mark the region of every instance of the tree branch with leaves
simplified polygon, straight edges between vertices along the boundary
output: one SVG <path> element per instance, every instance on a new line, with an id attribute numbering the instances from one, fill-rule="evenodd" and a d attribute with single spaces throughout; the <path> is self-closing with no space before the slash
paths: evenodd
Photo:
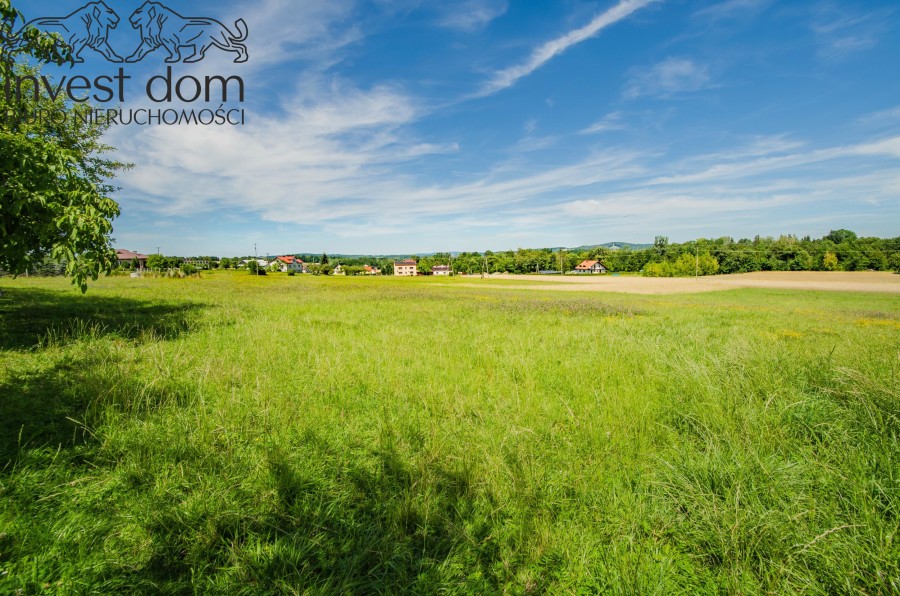
<path id="1" fill-rule="evenodd" d="M 0 94 L 0 268 L 14 275 L 22 274 L 40 264 L 48 257 L 62 263 L 75 286 L 85 293 L 88 281 L 110 272 L 117 262 L 111 243 L 112 222 L 120 213 L 118 204 L 108 196 L 115 190 L 108 181 L 129 165 L 104 157 L 112 148 L 100 142 L 107 126 L 72 116 L 77 108 L 60 96 L 53 99 L 42 93 L 38 94 Z M 7 0 L 0 0 L 0 88 L 22 76 L 36 76 L 40 68 L 29 63 L 64 65 L 72 63 L 71 50 L 59 38 L 22 25 L 24 18 Z M 28 118 L 29 113 L 68 113 L 67 119 Z"/>

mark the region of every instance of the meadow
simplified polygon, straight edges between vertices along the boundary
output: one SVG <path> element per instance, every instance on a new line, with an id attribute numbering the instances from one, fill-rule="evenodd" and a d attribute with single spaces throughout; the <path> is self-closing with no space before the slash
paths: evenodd
<path id="1" fill-rule="evenodd" d="M 900 582 L 900 295 L 751 289 L 659 296 L 522 290 L 512 283 L 474 287 L 478 280 L 328 278 L 219 272 L 199 279 L 104 279 L 82 296 L 60 279 L 0 279 L 0 593 L 457 594 L 758 594 L 897 594 Z"/>

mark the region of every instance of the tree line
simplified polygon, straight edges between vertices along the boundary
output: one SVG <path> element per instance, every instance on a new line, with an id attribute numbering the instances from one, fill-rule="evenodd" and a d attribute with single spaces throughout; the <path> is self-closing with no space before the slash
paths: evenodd
<path id="1" fill-rule="evenodd" d="M 452 258 L 453 272 L 459 274 L 500 273 L 523 274 L 546 272 L 571 272 L 584 260 L 598 260 L 613 273 L 643 273 L 649 276 L 682 276 L 744 273 L 760 271 L 900 271 L 900 237 L 886 239 L 858 236 L 853 231 L 835 230 L 820 239 L 790 235 L 735 240 L 730 237 L 694 240 L 682 243 L 671 243 L 667 237 L 657 236 L 652 247 L 643 249 L 597 247 L 579 250 L 551 249 L 522 249 L 499 252 L 461 253 Z M 447 264 L 449 254 L 419 259 L 419 271 L 430 270 L 431 264 Z"/>
<path id="2" fill-rule="evenodd" d="M 519 274 L 572 272 L 583 260 L 598 260 L 613 273 L 642 273 L 647 276 L 665 277 L 746 273 L 761 271 L 900 271 L 900 237 L 885 239 L 870 237 L 859 237 L 852 231 L 842 229 L 833 231 L 819 239 L 789 235 L 735 240 L 730 237 L 694 240 L 682 243 L 671 243 L 667 237 L 657 236 L 652 247 L 638 249 L 597 247 L 577 250 L 555 249 L 523 249 L 495 252 L 438 253 L 420 256 L 412 255 L 420 274 L 429 275 L 435 265 L 450 265 L 454 274 L 470 275 L 502 273 Z M 331 275 L 338 264 L 346 275 L 363 275 L 365 266 L 377 267 L 385 276 L 393 274 L 394 258 L 365 256 L 330 258 L 326 255 L 296 254 L 313 274 Z M 152 269 L 181 268 L 186 264 L 203 269 L 231 269 L 240 267 L 242 261 L 255 262 L 253 257 L 220 258 L 215 256 L 182 258 L 151 255 L 147 266 Z M 258 268 L 250 266 L 251 272 L 256 273 Z"/>

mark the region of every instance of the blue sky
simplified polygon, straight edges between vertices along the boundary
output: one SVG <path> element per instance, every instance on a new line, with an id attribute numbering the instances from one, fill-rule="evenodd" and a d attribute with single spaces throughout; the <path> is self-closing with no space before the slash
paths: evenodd
<path id="1" fill-rule="evenodd" d="M 658 234 L 679 241 L 700 237 L 796 234 L 818 236 L 843 226 L 864 235 L 900 235 L 900 10 L 896 1 L 652 0 L 527 2 L 519 0 L 330 0 L 170 1 L 165 4 L 188 16 L 213 16 L 229 24 L 243 16 L 250 28 L 248 64 L 231 64 L 232 55 L 213 49 L 199 65 L 178 65 L 175 73 L 238 74 L 247 82 L 245 127 L 122 127 L 107 138 L 136 168 L 120 177 L 122 214 L 114 232 L 119 247 L 170 254 L 243 255 L 258 252 L 403 253 L 595 244 L 611 241 L 649 242 Z M 124 19 L 110 41 L 125 56 L 137 40 L 126 20 L 140 0 L 107 1 Z M 68 13 L 83 3 L 62 1 L 19 3 L 29 17 Z M 128 70 L 137 79 L 165 68 L 159 50 Z M 88 50 L 84 69 L 105 73 L 115 68 Z"/>

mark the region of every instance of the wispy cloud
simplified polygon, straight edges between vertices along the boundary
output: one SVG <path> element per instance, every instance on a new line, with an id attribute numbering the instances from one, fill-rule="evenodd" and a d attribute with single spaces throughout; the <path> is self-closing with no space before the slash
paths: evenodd
<path id="1" fill-rule="evenodd" d="M 868 127 L 875 126 L 888 126 L 900 123 L 900 105 L 889 109 L 882 110 L 862 116 L 858 121 L 861 124 Z"/>
<path id="2" fill-rule="evenodd" d="M 802 168 L 842 160 L 844 168 L 849 168 L 849 161 L 863 157 L 900 159 L 900 137 L 889 138 L 847 146 L 826 148 L 802 153 L 786 153 L 778 151 L 779 155 L 749 153 L 750 159 L 735 160 L 729 159 L 700 171 L 659 177 L 648 181 L 649 185 L 680 185 L 719 181 L 738 180 L 788 170 L 795 170 L 795 175 L 799 175 Z M 819 175 L 826 175 L 825 171 L 820 171 Z"/>
<path id="3" fill-rule="evenodd" d="M 536 48 L 528 59 L 522 63 L 499 71 L 483 86 L 477 95 L 482 96 L 491 95 L 514 85 L 521 79 L 531 74 L 559 55 L 574 46 L 594 37 L 610 26 L 617 23 L 657 0 L 621 0 L 617 5 L 596 17 L 588 24 L 565 34 Z"/>
<path id="4" fill-rule="evenodd" d="M 810 27 L 816 37 L 819 46 L 818 54 L 821 59 L 841 59 L 851 54 L 870 50 L 876 46 L 885 29 L 885 22 L 894 11 L 884 9 L 865 13 L 831 2 L 826 2 L 816 6 Z"/>
<path id="5" fill-rule="evenodd" d="M 773 0 L 727 0 L 702 8 L 694 13 L 694 17 L 702 20 L 715 21 L 743 18 L 760 12 L 771 4 Z"/>
<path id="6" fill-rule="evenodd" d="M 648 69 L 634 71 L 631 78 L 626 85 L 623 95 L 627 99 L 633 99 L 643 96 L 658 96 L 667 97 L 681 93 L 698 91 L 710 87 L 711 79 L 708 66 L 697 63 L 689 59 L 681 58 L 669 58 Z"/>
<path id="7" fill-rule="evenodd" d="M 449 3 L 446 7 L 446 13 L 439 19 L 438 24 L 443 27 L 469 32 L 481 30 L 494 20 L 505 14 L 508 9 L 508 2 L 504 0 L 465 0 L 461 2 Z"/>
<path id="8" fill-rule="evenodd" d="M 354 0 L 331 0 L 327 2 L 287 2 L 283 0 L 264 0 L 254 4 L 253 10 L 247 12 L 245 17 L 252 33 L 252 61 L 255 69 L 296 59 L 324 59 L 335 51 L 362 38 L 362 33 L 357 24 L 350 20 L 357 6 Z"/>
<path id="9" fill-rule="evenodd" d="M 839 213 L 856 223 L 867 218 L 875 206 L 882 213 L 900 214 L 895 198 L 900 190 L 900 171 L 896 167 L 900 154 L 900 137 L 808 151 L 789 152 L 799 144 L 774 138 L 754 141 L 749 145 L 718 154 L 701 154 L 680 164 L 659 164 L 658 168 L 672 168 L 671 176 L 638 178 L 598 195 L 571 200 L 547 209 L 541 216 L 545 225 L 553 225 L 560 211 L 570 218 L 589 221 L 616 219 L 616 231 L 634 230 L 646 238 L 650 229 L 699 230 L 744 229 L 756 233 L 771 229 L 773 224 L 786 226 L 780 231 L 815 230 L 820 226 L 835 225 L 834 213 Z M 697 166 L 705 163 L 715 164 L 711 167 Z"/>
<path id="10" fill-rule="evenodd" d="M 610 131 L 628 129 L 624 121 L 624 113 L 617 111 L 608 114 L 587 128 L 583 129 L 579 134 L 597 134 Z"/>

